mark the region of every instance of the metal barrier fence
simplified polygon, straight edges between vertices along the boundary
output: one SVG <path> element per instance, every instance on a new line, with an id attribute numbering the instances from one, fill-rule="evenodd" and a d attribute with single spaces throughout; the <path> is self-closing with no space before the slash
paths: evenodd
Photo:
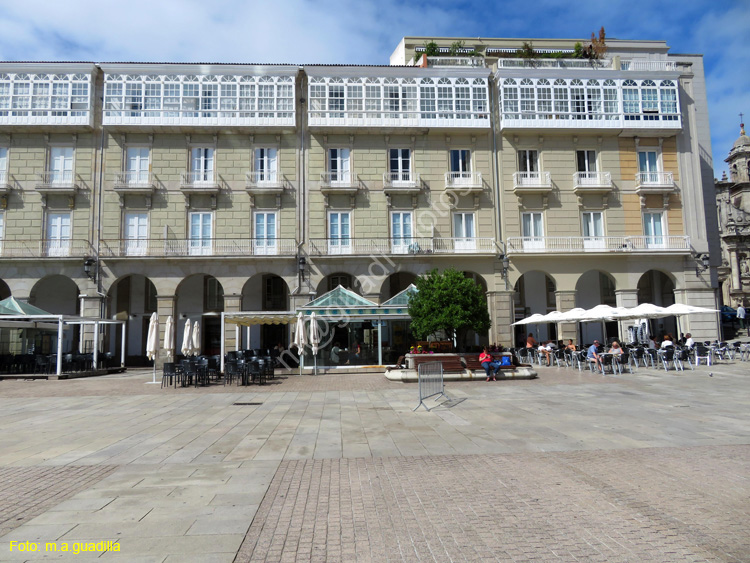
<path id="1" fill-rule="evenodd" d="M 412 410 L 415 411 L 423 404 L 426 410 L 430 410 L 424 402 L 428 398 L 441 395 L 447 398 L 444 392 L 443 367 L 441 362 L 428 362 L 419 364 L 418 369 L 419 404 Z"/>

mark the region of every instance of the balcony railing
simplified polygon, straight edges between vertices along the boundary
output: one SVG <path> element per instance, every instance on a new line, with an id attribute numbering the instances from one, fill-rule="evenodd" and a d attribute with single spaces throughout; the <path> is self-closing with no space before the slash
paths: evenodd
<path id="1" fill-rule="evenodd" d="M 334 238 L 310 239 L 308 249 L 309 255 L 326 256 L 344 255 L 349 256 L 408 255 L 435 254 L 495 254 L 499 251 L 494 238 L 459 238 L 393 237 L 394 238 Z"/>
<path id="2" fill-rule="evenodd" d="M 444 57 L 440 56 L 436 57 L 427 56 L 427 67 L 463 67 L 482 68 L 486 67 L 484 57 L 471 57 L 467 56 L 461 57 Z M 421 54 L 417 56 L 421 59 Z"/>
<path id="3" fill-rule="evenodd" d="M 189 172 L 181 172 L 181 189 L 189 191 L 201 192 L 202 191 L 217 191 L 219 187 L 216 173 L 213 171 L 193 171 Z"/>
<path id="4" fill-rule="evenodd" d="M 678 130 L 682 129 L 681 114 L 677 113 L 663 113 L 659 114 L 649 113 L 602 113 L 592 114 L 569 112 L 532 112 L 504 111 L 501 115 L 501 129 L 508 129 L 649 129 Z"/>
<path id="5" fill-rule="evenodd" d="M 420 183 L 420 175 L 409 171 L 397 172 L 387 172 L 383 174 L 383 182 L 384 188 L 398 189 L 400 188 L 409 189 L 409 188 L 413 189 L 419 187 Z"/>
<path id="6" fill-rule="evenodd" d="M 94 255 L 95 252 L 89 241 L 81 239 L 44 239 L 24 240 L 11 239 L 7 240 L 0 240 L 0 256 L 12 258 L 43 258 L 47 257 L 52 258 L 81 257 Z"/>
<path id="7" fill-rule="evenodd" d="M 576 172 L 573 177 L 574 188 L 579 188 L 583 189 L 590 188 L 606 188 L 608 189 L 612 187 L 611 172 Z"/>
<path id="8" fill-rule="evenodd" d="M 359 182 L 356 175 L 350 172 L 335 171 L 333 172 L 325 172 L 320 174 L 320 184 L 322 188 L 334 191 L 338 190 L 345 191 L 356 190 L 359 186 Z"/>
<path id="9" fill-rule="evenodd" d="M 676 71 L 677 67 L 675 61 L 663 61 L 641 60 L 621 60 L 620 65 L 620 70 L 629 71 Z"/>
<path id="10" fill-rule="evenodd" d="M 483 189 L 482 176 L 481 172 L 456 172 L 453 171 L 445 173 L 445 186 L 447 190 L 470 190 Z"/>
<path id="11" fill-rule="evenodd" d="M 0 171 L 0 192 L 2 192 L 7 191 L 10 187 L 10 180 L 9 176 L 7 172 L 3 170 L 4 171 Z"/>
<path id="12" fill-rule="evenodd" d="M 282 181 L 282 177 L 275 171 L 250 171 L 246 173 L 246 188 L 256 188 L 260 190 L 264 188 L 272 189 L 275 188 L 280 188 L 283 186 Z"/>
<path id="13" fill-rule="evenodd" d="M 498 58 L 497 63 L 498 68 L 546 68 L 595 69 L 602 69 L 613 70 L 613 64 L 611 59 L 598 60 L 590 59 L 534 59 L 512 58 Z"/>
<path id="14" fill-rule="evenodd" d="M 547 253 L 552 254 L 559 253 L 563 254 L 572 253 L 607 253 L 620 252 L 624 253 L 653 252 L 690 252 L 690 236 L 665 236 L 622 236 L 616 237 L 606 236 L 580 237 L 509 237 L 507 241 L 507 253 Z"/>
<path id="15" fill-rule="evenodd" d="M 295 256 L 297 251 L 297 243 L 295 239 L 282 238 L 270 239 L 253 238 L 249 239 L 113 239 L 101 241 L 100 256 L 105 257 L 175 257 L 208 256 L 220 257 L 229 256 Z"/>
<path id="16" fill-rule="evenodd" d="M 78 188 L 77 175 L 72 171 L 47 171 L 37 175 L 39 179 L 36 188 L 36 190 L 54 193 L 66 193 L 75 192 Z"/>
<path id="17" fill-rule="evenodd" d="M 152 173 L 143 171 L 127 171 L 114 174 L 114 188 L 119 191 L 134 190 L 154 190 L 154 182 Z"/>
<path id="18" fill-rule="evenodd" d="M 551 177 L 549 172 L 542 171 L 532 172 L 523 172 L 519 171 L 513 174 L 514 189 L 521 189 L 527 188 L 536 189 L 552 189 Z"/>
<path id="19" fill-rule="evenodd" d="M 674 185 L 673 172 L 640 172 L 635 174 L 635 182 L 636 188 L 642 187 L 645 188 L 662 188 L 673 189 Z"/>

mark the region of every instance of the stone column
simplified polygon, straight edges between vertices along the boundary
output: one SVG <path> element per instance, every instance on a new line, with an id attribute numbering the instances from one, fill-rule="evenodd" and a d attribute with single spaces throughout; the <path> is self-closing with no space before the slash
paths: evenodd
<path id="1" fill-rule="evenodd" d="M 742 291 L 741 273 L 737 249 L 735 248 L 730 248 L 728 252 L 730 260 L 731 278 L 731 287 L 730 294 L 736 295 Z"/>
<path id="2" fill-rule="evenodd" d="M 719 328 L 720 324 L 718 312 L 712 313 L 686 315 L 679 317 L 679 331 L 683 333 L 691 333 L 692 337 L 697 341 L 721 339 Z M 713 309 L 718 309 L 718 302 L 715 288 L 691 288 L 689 289 L 679 289 L 674 291 L 676 303 L 680 303 Z"/>
<path id="3" fill-rule="evenodd" d="M 80 316 L 91 318 L 101 318 L 101 307 L 103 298 L 98 295 L 91 296 L 87 295 L 79 295 L 80 303 Z M 101 344 L 102 340 L 100 336 L 95 335 L 95 329 L 94 325 L 80 325 L 80 341 L 82 345 L 84 353 L 92 353 L 96 346 L 101 352 Z M 90 346 L 86 346 L 87 341 L 91 343 Z"/>
<path id="4" fill-rule="evenodd" d="M 182 333 L 178 334 L 178 320 L 176 317 L 176 295 L 163 296 L 158 294 L 157 299 L 157 312 L 159 319 L 159 355 L 156 362 L 157 372 L 167 360 L 166 352 L 164 350 L 164 340 L 167 318 L 172 315 L 175 329 L 174 340 L 174 354 L 171 361 L 179 351 L 182 341 Z M 147 333 L 142 336 L 144 340 L 148 337 Z"/>
<path id="5" fill-rule="evenodd" d="M 616 306 L 620 307 L 631 308 L 638 306 L 638 289 L 621 289 L 619 290 L 615 290 L 616 298 Z M 621 339 L 626 339 L 628 327 L 633 325 L 634 321 L 630 320 L 631 321 L 619 321 L 618 326 Z"/>
<path id="6" fill-rule="evenodd" d="M 242 309 L 242 294 L 224 294 L 224 312 L 229 313 L 240 312 Z M 235 350 L 237 346 L 237 334 L 236 325 L 227 323 L 224 327 L 225 333 L 225 352 Z M 239 348 L 243 349 L 245 345 L 241 342 L 239 342 Z M 242 337 L 242 331 L 240 328 L 240 340 Z"/>
<path id="7" fill-rule="evenodd" d="M 575 308 L 576 298 L 576 290 L 557 290 L 555 293 L 557 311 L 564 312 Z M 562 340 L 565 345 L 570 338 L 580 346 L 580 343 L 577 343 L 577 323 L 557 323 L 557 328 L 558 340 Z"/>
<path id="8" fill-rule="evenodd" d="M 488 307 L 491 321 L 491 327 L 489 333 L 489 337 L 490 343 L 495 343 L 507 347 L 513 347 L 515 344 L 513 336 L 514 331 L 511 325 L 514 321 L 513 310 L 513 298 L 514 292 L 511 290 L 502 290 L 500 291 L 491 291 L 487 292 Z"/>

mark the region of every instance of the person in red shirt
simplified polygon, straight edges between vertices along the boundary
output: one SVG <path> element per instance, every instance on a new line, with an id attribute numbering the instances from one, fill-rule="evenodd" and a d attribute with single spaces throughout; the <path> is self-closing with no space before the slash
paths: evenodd
<path id="1" fill-rule="evenodd" d="M 500 362 L 494 361 L 491 354 L 488 352 L 488 348 L 485 346 L 482 352 L 479 357 L 479 361 L 482 366 L 485 370 L 487 377 L 486 381 L 490 381 L 490 370 L 494 369 L 492 376 L 492 380 L 496 382 L 496 375 L 500 368 Z"/>

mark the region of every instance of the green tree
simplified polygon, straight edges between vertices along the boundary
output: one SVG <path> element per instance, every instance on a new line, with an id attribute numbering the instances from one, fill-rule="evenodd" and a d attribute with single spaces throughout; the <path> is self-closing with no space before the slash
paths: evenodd
<path id="1" fill-rule="evenodd" d="M 441 330 L 457 343 L 463 343 L 466 334 L 470 329 L 480 334 L 486 332 L 490 327 L 491 323 L 485 296 L 480 285 L 460 271 L 452 268 L 440 273 L 435 269 L 417 278 L 415 282 L 418 292 L 413 295 L 409 302 L 409 313 L 411 317 L 411 329 L 416 338 L 424 338 Z"/>

